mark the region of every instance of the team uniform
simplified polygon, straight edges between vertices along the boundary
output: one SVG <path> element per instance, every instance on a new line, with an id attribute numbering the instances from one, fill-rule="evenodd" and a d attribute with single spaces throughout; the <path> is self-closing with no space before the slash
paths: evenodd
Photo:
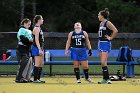
<path id="1" fill-rule="evenodd" d="M 112 33 L 112 31 L 107 27 L 107 23 L 108 21 L 105 22 L 105 23 L 101 25 L 98 32 L 99 36 L 98 49 L 100 52 L 110 52 L 111 48 L 111 40 L 110 42 L 107 38 L 106 40 L 105 34 L 106 35 L 110 36 Z"/>
<path id="2" fill-rule="evenodd" d="M 45 81 L 41 81 L 40 78 L 41 73 L 42 71 L 42 67 L 38 67 L 34 66 L 34 83 L 45 83 Z M 39 54 L 39 50 L 36 44 L 35 39 L 33 41 L 32 49 L 31 47 L 32 53 L 33 58 L 35 56 L 41 56 Z M 42 30 L 40 28 L 39 37 L 39 41 L 41 49 L 43 50 L 44 44 L 44 39 Z M 35 38 L 35 35 L 32 36 Z M 37 25 L 36 27 L 38 27 Z"/>
<path id="3" fill-rule="evenodd" d="M 18 32 L 17 35 L 18 41 L 17 52 L 16 50 L 17 55 L 17 59 L 20 66 L 19 67 L 19 71 L 17 73 L 16 78 L 16 82 L 22 82 L 20 83 L 25 82 L 27 81 L 25 80 L 30 80 L 31 76 L 31 72 L 33 64 L 32 66 L 32 59 L 30 50 L 31 44 L 29 41 L 34 39 L 32 37 L 32 32 L 29 30 L 23 27 L 21 27 Z"/>
<path id="4" fill-rule="evenodd" d="M 87 59 L 87 55 L 86 50 L 87 52 L 85 41 L 86 38 L 84 34 L 84 31 L 82 31 L 78 33 L 77 34 L 74 30 L 72 33 L 71 42 L 71 46 L 70 44 L 71 48 L 70 47 L 71 55 L 71 60 L 76 61 L 81 61 L 88 62 Z M 78 67 L 75 67 L 74 70 L 76 76 L 77 82 L 77 83 L 81 83 L 80 76 L 80 71 Z M 90 83 L 94 82 L 89 78 L 88 72 L 88 69 L 83 69 L 85 76 L 85 80 L 89 82 Z"/>
<path id="5" fill-rule="evenodd" d="M 39 56 L 39 49 L 38 49 L 34 39 L 32 47 L 32 56 Z M 39 35 L 39 41 L 41 49 L 43 50 L 44 44 L 44 39 L 42 30 L 40 30 Z M 34 37 L 35 38 L 35 35 L 33 35 Z"/>
<path id="6" fill-rule="evenodd" d="M 110 41 L 104 36 L 106 35 L 111 36 L 112 32 L 107 26 L 107 22 L 109 21 L 106 21 L 103 25 L 102 23 L 99 29 L 99 33 L 98 31 L 99 37 L 98 48 L 99 52 L 110 52 L 111 48 L 111 41 Z M 100 84 L 111 84 L 111 81 L 109 79 L 109 74 L 107 66 L 103 66 L 102 68 L 103 72 L 102 70 L 103 74 L 103 80 L 97 83 Z"/>
<path id="7" fill-rule="evenodd" d="M 87 60 L 87 56 L 85 44 L 85 36 L 83 31 L 79 32 L 81 33 L 75 33 L 77 32 L 73 31 L 71 39 L 71 50 L 70 48 L 71 52 L 71 58 L 72 60 L 85 61 Z"/>

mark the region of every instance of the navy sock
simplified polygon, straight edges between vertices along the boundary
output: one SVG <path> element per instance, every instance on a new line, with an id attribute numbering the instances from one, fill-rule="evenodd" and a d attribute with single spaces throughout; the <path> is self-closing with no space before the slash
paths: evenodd
<path id="1" fill-rule="evenodd" d="M 42 71 L 42 67 L 39 67 L 38 71 L 39 69 L 38 73 L 39 71 L 38 76 L 38 80 L 40 80 L 41 73 Z"/>
<path id="2" fill-rule="evenodd" d="M 76 77 L 77 80 L 80 79 L 80 72 L 79 68 L 74 68 L 74 70 Z"/>
<path id="3" fill-rule="evenodd" d="M 35 82 L 38 78 L 39 71 L 39 67 L 34 66 L 34 80 Z"/>
<path id="4" fill-rule="evenodd" d="M 103 66 L 105 67 L 102 67 L 103 73 L 103 79 L 108 80 L 109 78 L 109 74 L 107 66 Z"/>
<path id="5" fill-rule="evenodd" d="M 85 79 L 88 79 L 89 78 L 88 69 L 84 69 Z"/>

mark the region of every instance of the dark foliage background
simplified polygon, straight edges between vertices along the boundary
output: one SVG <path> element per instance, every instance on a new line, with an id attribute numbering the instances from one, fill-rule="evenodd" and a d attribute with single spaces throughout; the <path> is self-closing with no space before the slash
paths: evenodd
<path id="1" fill-rule="evenodd" d="M 41 14 L 44 18 L 44 23 L 43 27 L 44 31 L 55 32 L 68 32 L 72 30 L 73 30 L 73 26 L 74 22 L 79 21 L 82 23 L 84 31 L 85 30 L 91 33 L 97 33 L 98 29 L 99 22 L 97 16 L 99 11 L 104 9 L 104 8 L 108 7 L 110 12 L 110 16 L 109 20 L 118 28 L 119 32 L 139 33 L 140 29 L 140 1 L 138 0 L 1 0 L 0 7 L 0 32 L 14 32 L 18 31 L 18 29 L 21 19 L 26 17 L 31 19 L 32 20 L 35 14 Z M 20 10 L 24 8 L 24 13 Z"/>

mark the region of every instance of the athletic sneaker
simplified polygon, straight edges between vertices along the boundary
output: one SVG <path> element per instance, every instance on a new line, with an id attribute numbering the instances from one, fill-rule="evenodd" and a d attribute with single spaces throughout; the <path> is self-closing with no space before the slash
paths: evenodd
<path id="1" fill-rule="evenodd" d="M 33 82 L 33 80 L 29 79 L 31 80 L 28 80 L 29 83 Z"/>
<path id="2" fill-rule="evenodd" d="M 90 83 L 93 83 L 93 81 L 89 78 L 84 80 L 87 81 Z"/>
<path id="3" fill-rule="evenodd" d="M 19 80 L 15 80 L 16 83 L 28 83 L 28 80 L 24 79 L 26 78 L 22 78 Z"/>
<path id="4" fill-rule="evenodd" d="M 81 80 L 79 79 L 78 78 L 77 83 L 81 83 Z"/>
<path id="5" fill-rule="evenodd" d="M 33 83 L 45 83 L 45 81 L 38 80 L 34 80 L 36 81 L 33 81 Z"/>
<path id="6" fill-rule="evenodd" d="M 109 80 L 102 79 L 104 80 L 101 81 L 97 83 L 100 84 L 111 84 L 113 83 Z"/>
<path id="7" fill-rule="evenodd" d="M 41 83 L 45 83 L 45 81 L 39 80 Z"/>

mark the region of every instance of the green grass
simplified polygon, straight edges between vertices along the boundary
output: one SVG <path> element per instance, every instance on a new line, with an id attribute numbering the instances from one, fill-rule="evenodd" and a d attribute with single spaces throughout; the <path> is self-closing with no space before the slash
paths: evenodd
<path id="1" fill-rule="evenodd" d="M 76 81 L 76 79 L 72 77 L 45 77 L 41 79 L 46 81 L 46 83 L 45 84 L 41 84 L 27 83 L 15 83 L 13 80 L 16 78 L 14 77 L 0 77 L 0 93 L 139 93 L 140 84 L 140 80 L 136 78 L 130 78 L 125 81 L 113 81 L 112 84 L 98 84 L 96 83 L 102 79 L 99 77 L 91 77 L 91 79 L 95 82 L 91 84 L 90 84 L 84 80 L 84 78 L 80 79 L 82 80 L 82 82 L 81 84 L 77 84 Z"/>

